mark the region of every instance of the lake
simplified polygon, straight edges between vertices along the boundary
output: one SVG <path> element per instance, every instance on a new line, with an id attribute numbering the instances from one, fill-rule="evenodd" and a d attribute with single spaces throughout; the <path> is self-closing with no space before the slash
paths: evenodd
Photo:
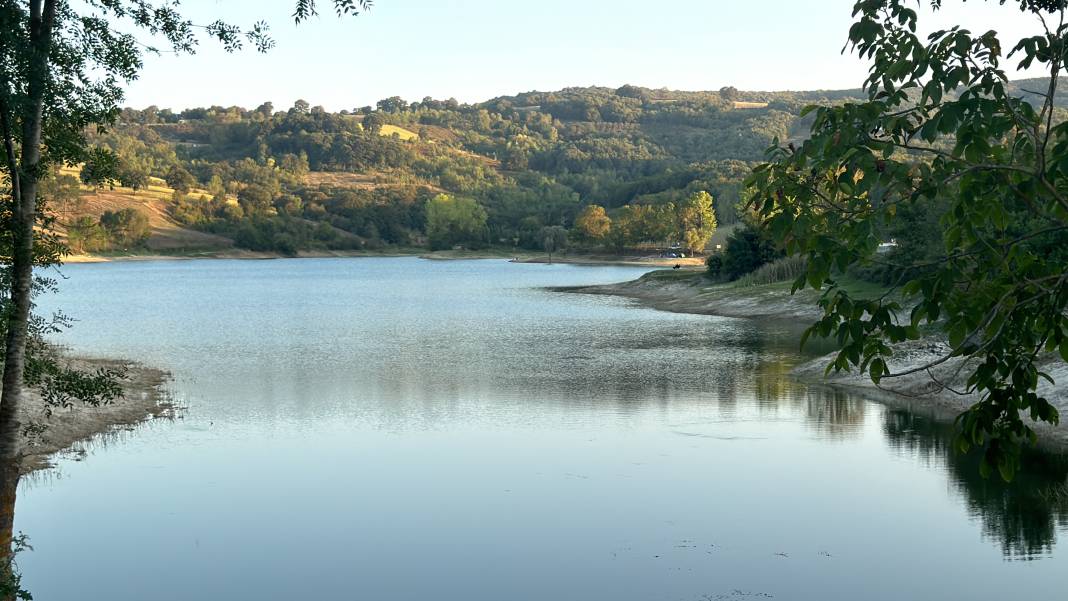
<path id="1" fill-rule="evenodd" d="M 23 480 L 15 527 L 29 536 L 35 550 L 19 557 L 28 589 L 42 601 L 86 600 L 561 600 L 858 599 L 873 600 L 1062 598 L 1067 570 L 1068 502 L 1051 500 L 1046 490 L 1066 482 L 1068 459 L 1035 453 L 1014 485 L 982 480 L 974 460 L 949 453 L 949 427 L 856 397 L 792 383 L 799 325 L 656 312 L 622 299 L 550 292 L 544 287 L 615 282 L 636 278 L 643 269 L 402 258 L 159 261 L 66 266 L 60 294 L 40 300 L 42 312 L 58 307 L 82 321 L 57 339 L 78 353 L 135 359 L 173 372 L 170 393 L 185 409 L 182 419 L 161 421 L 89 444 L 87 457 L 61 459 L 56 469 Z"/>

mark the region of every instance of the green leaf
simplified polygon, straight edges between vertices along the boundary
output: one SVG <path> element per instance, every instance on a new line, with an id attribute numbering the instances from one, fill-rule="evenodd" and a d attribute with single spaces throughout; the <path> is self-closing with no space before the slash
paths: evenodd
<path id="1" fill-rule="evenodd" d="M 881 377 L 886 373 L 887 373 L 885 361 L 881 358 L 876 358 L 871 363 L 869 370 L 870 376 L 874 384 L 879 384 Z"/>
<path id="2" fill-rule="evenodd" d="M 1011 458 L 1005 457 L 1001 457 L 998 462 L 998 468 L 1001 478 L 1006 482 L 1011 482 L 1014 478 L 1016 471 L 1016 462 Z"/>

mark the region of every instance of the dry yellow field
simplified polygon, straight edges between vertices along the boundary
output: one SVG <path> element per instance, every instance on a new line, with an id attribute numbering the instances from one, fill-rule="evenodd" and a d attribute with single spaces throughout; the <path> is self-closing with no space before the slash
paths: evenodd
<path id="1" fill-rule="evenodd" d="M 106 211 L 115 211 L 127 208 L 139 209 L 148 216 L 152 232 L 147 244 L 149 249 L 155 251 L 200 250 L 225 250 L 233 247 L 233 242 L 228 238 L 194 230 L 184 227 L 173 219 L 167 208 L 174 191 L 157 178 L 150 178 L 150 186 L 137 191 L 117 186 L 113 189 L 100 189 L 82 186 L 82 197 L 86 204 L 86 214 L 96 218 Z M 195 199 L 201 197 L 210 198 L 210 193 L 205 190 L 194 190 L 188 195 Z M 59 233 L 65 235 L 63 224 L 74 216 L 59 214 Z M 77 177 L 78 169 L 65 167 L 60 173 Z"/>
<path id="2" fill-rule="evenodd" d="M 388 136 L 397 135 L 400 139 L 408 141 L 408 140 L 419 139 L 419 134 L 398 126 L 386 124 L 382 126 L 380 133 L 383 136 Z"/>

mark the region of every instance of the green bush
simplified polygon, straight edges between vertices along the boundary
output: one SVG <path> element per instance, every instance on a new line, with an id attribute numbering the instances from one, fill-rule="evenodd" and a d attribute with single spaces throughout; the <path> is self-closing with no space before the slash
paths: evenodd
<path id="1" fill-rule="evenodd" d="M 723 267 L 723 262 L 724 262 L 722 254 L 712 254 L 706 259 L 706 263 L 708 276 L 714 279 L 718 279 L 721 278 Z"/>
<path id="2" fill-rule="evenodd" d="M 733 232 L 728 239 L 726 249 L 723 255 L 720 271 L 720 277 L 732 281 L 784 256 L 783 252 L 769 239 L 765 233 L 750 225 L 746 224 Z"/>
<path id="3" fill-rule="evenodd" d="M 73 253 L 87 253 L 107 250 L 110 246 L 108 234 L 100 224 L 91 217 L 86 215 L 76 219 L 67 226 L 67 243 Z"/>
<path id="4" fill-rule="evenodd" d="M 100 224 L 104 229 L 113 244 L 124 247 L 129 247 L 141 245 L 147 240 L 151 232 L 148 216 L 138 209 L 126 208 L 115 211 L 105 211 L 100 218 Z"/>

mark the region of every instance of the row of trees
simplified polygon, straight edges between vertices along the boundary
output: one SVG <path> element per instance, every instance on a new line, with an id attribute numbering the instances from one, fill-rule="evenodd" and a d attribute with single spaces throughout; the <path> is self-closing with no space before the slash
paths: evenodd
<path id="1" fill-rule="evenodd" d="M 607 211 L 599 205 L 587 205 L 575 219 L 574 230 L 580 240 L 590 243 L 606 245 L 618 248 L 653 246 L 681 247 L 691 254 L 703 253 L 717 227 L 717 222 L 713 199 L 707 191 L 697 191 L 680 203 L 669 202 L 660 205 L 646 204 L 628 204 L 615 211 L 615 218 L 610 217 Z"/>
<path id="2" fill-rule="evenodd" d="M 431 249 L 437 250 L 451 248 L 458 245 L 470 248 L 479 248 L 487 244 L 487 231 L 486 227 L 487 217 L 486 211 L 475 201 L 469 198 L 456 198 L 443 194 L 439 194 L 429 201 L 426 208 L 426 232 Z"/>
<path id="3" fill-rule="evenodd" d="M 517 238 L 511 241 L 517 244 L 522 240 L 526 248 L 541 248 L 551 253 L 562 249 L 570 241 L 586 247 L 609 246 L 619 249 L 652 246 L 681 248 L 692 254 L 703 253 L 717 226 L 712 197 L 706 192 L 696 192 L 678 206 L 671 202 L 664 205 L 628 205 L 617 211 L 614 220 L 600 205 L 589 205 L 579 213 L 571 229 L 558 225 L 540 226 L 524 240 Z M 490 244 L 487 212 L 474 199 L 438 194 L 426 203 L 426 234 L 432 250 L 455 247 L 478 248 Z"/>

